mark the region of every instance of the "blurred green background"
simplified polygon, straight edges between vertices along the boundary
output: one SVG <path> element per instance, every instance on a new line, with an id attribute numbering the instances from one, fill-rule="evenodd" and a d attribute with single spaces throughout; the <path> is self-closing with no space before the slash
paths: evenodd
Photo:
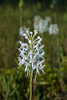
<path id="1" fill-rule="evenodd" d="M 45 19 L 46 16 L 50 16 L 52 20 L 52 23 L 57 23 L 59 27 L 58 41 L 59 45 L 58 52 L 58 58 L 57 55 L 57 40 L 56 42 L 57 36 L 55 35 L 50 35 L 49 33 L 39 34 L 43 39 L 43 44 L 45 44 L 44 50 L 45 52 L 45 59 L 46 59 L 45 63 L 46 65 L 44 71 L 45 71 L 45 75 L 42 73 L 37 76 L 37 82 L 33 83 L 33 96 L 32 100 L 67 100 L 67 0 L 23 0 L 22 15 L 22 25 L 30 28 L 31 31 L 33 31 L 33 20 L 35 15 L 38 15 Z M 24 70 L 25 67 L 23 65 L 19 71 L 18 68 L 18 62 L 17 58 L 19 54 L 18 49 L 19 45 L 18 41 L 21 40 L 21 39 L 19 35 L 20 21 L 20 13 L 19 4 L 19 0 L 0 0 L 0 100 L 29 100 L 29 77 L 27 77 L 27 75 L 24 71 Z M 34 76 L 33 79 L 34 81 Z M 59 62 L 58 60 L 59 58 Z"/>

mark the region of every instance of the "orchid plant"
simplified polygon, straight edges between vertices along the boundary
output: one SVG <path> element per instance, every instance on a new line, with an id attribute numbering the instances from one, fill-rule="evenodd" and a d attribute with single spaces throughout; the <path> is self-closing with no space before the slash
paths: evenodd
<path id="1" fill-rule="evenodd" d="M 56 51 L 58 52 L 56 52 L 58 64 L 59 67 L 61 67 L 60 62 L 60 58 L 59 54 L 60 56 L 59 51 L 59 45 L 60 47 L 59 42 L 58 36 L 59 32 L 59 29 L 58 24 L 50 24 L 49 31 L 50 36 L 51 35 L 54 34 L 53 38 L 55 38 L 56 35 Z"/>
<path id="2" fill-rule="evenodd" d="M 20 41 L 19 40 L 20 45 L 21 45 L 19 49 L 18 49 L 20 53 L 18 58 L 19 64 L 19 68 L 23 65 L 25 65 L 25 73 L 26 71 L 28 76 L 29 74 L 30 78 L 30 100 L 32 100 L 32 82 L 33 72 L 35 69 L 36 73 L 35 78 L 37 75 L 37 74 L 41 73 L 39 72 L 40 70 L 45 74 L 44 70 L 43 70 L 45 65 L 44 64 L 45 58 L 44 60 L 44 55 L 45 53 L 43 49 L 44 45 L 41 45 L 42 38 L 39 36 L 36 37 L 36 36 L 38 32 L 35 30 L 34 29 L 34 33 L 32 32 L 25 31 L 27 32 L 22 35 L 26 38 L 24 39 L 27 39 L 28 43 L 24 43 Z"/>

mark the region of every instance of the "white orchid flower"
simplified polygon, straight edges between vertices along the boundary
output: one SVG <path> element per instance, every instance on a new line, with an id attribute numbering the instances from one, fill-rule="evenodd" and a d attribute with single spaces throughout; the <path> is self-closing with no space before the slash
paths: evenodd
<path id="1" fill-rule="evenodd" d="M 33 73 L 33 71 L 36 70 L 36 76 L 38 72 L 39 75 L 40 71 L 39 73 L 40 69 L 44 74 L 44 71 L 43 70 L 45 65 L 44 64 L 45 58 L 44 60 L 44 55 L 45 53 L 43 49 L 44 45 L 41 45 L 42 38 L 39 36 L 35 39 L 35 37 L 37 34 L 36 30 L 35 29 L 33 34 L 33 32 L 28 33 L 30 32 L 23 33 L 25 34 L 23 35 L 28 41 L 28 43 L 24 43 L 20 41 L 19 40 L 20 45 L 21 45 L 19 49 L 18 49 L 20 53 L 18 58 L 19 64 L 18 63 L 19 67 L 19 68 L 23 65 L 25 65 L 25 73 L 26 71 L 28 75 L 32 70 L 32 75 Z"/>

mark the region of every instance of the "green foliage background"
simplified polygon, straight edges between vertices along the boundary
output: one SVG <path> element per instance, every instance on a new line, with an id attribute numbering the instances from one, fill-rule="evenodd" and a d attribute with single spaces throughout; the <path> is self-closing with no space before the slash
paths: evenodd
<path id="1" fill-rule="evenodd" d="M 59 33 L 58 37 L 59 45 L 59 52 L 60 62 L 59 64 L 57 60 L 57 44 L 56 39 L 58 38 L 54 35 L 51 35 L 48 33 L 41 34 L 39 33 L 43 39 L 43 44 L 45 44 L 45 49 L 44 47 L 45 52 L 45 56 L 46 60 L 45 64 L 46 64 L 44 71 L 45 71 L 45 76 L 42 72 L 41 74 L 37 76 L 37 81 L 33 83 L 33 100 L 67 100 L 67 12 L 66 10 L 64 11 L 63 12 L 56 8 L 57 9 L 52 8 L 55 6 L 53 4 L 49 5 L 50 9 L 48 8 L 42 8 L 42 4 L 38 2 L 37 4 L 32 3 L 33 1 L 29 3 L 33 4 L 31 5 L 24 3 L 23 7 L 22 18 L 22 25 L 28 27 L 30 27 L 30 30 L 33 31 L 33 19 L 35 15 L 39 15 L 43 18 L 47 17 L 45 16 L 50 16 L 52 19 L 52 23 L 57 23 L 59 26 Z M 23 65 L 19 71 L 18 68 L 18 63 L 17 58 L 19 54 L 18 51 L 19 43 L 17 42 L 21 39 L 19 35 L 19 31 L 20 23 L 19 24 L 20 17 L 19 6 L 16 6 L 14 9 L 11 5 L 7 4 L 9 5 L 1 5 L 0 8 L 0 100 L 29 100 L 29 78 L 24 71 L 24 67 Z M 34 75 L 33 77 L 33 81 L 34 81 Z M 60 67 L 59 66 L 60 63 Z"/>

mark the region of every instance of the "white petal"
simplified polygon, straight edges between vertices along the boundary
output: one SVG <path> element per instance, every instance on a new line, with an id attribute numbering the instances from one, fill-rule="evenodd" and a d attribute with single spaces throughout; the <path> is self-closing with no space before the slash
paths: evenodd
<path id="1" fill-rule="evenodd" d="M 29 44 L 31 44 L 31 40 L 29 40 Z"/>

